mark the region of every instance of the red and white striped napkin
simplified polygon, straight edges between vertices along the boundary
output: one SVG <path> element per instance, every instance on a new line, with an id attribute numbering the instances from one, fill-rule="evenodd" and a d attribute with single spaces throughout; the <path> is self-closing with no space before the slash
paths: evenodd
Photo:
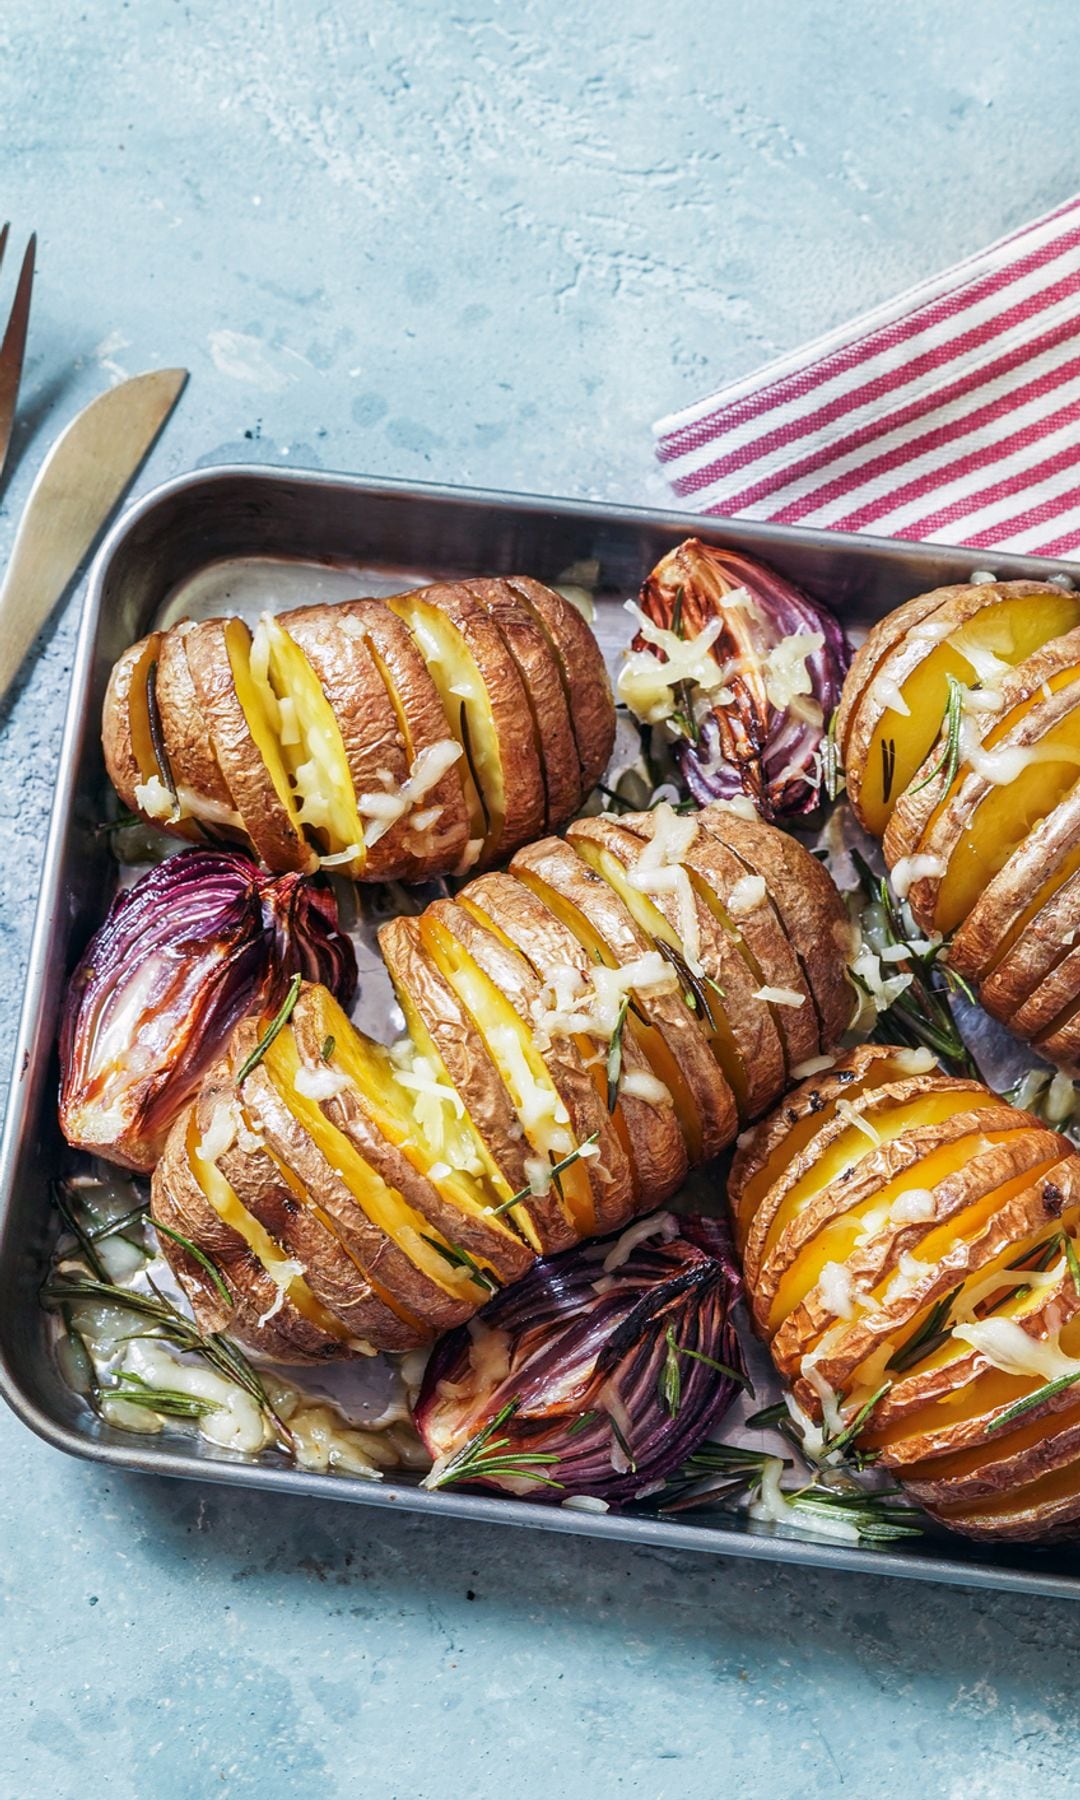
<path id="1" fill-rule="evenodd" d="M 822 528 L 1065 557 L 1080 549 L 1080 201 L 1080 197 L 884 305 L 656 424 L 657 452 L 680 503 L 693 510 Z"/>

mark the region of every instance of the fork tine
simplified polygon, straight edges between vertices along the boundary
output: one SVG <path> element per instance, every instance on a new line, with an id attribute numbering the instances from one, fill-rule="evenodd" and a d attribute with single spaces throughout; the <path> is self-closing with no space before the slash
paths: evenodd
<path id="1" fill-rule="evenodd" d="M 10 316 L 0 349 L 0 476 L 2 476 L 11 440 L 17 397 L 21 378 L 30 308 L 36 249 L 36 233 L 31 235 L 23 260 Z M 8 228 L 6 225 L 0 237 L 0 259 L 7 239 Z"/>

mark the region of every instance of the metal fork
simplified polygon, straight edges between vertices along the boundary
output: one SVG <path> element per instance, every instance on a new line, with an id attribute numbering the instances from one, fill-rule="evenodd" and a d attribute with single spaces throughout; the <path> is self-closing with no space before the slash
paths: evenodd
<path id="1" fill-rule="evenodd" d="M 17 397 L 21 378 L 30 308 L 37 235 L 32 233 L 25 251 L 11 311 L 0 349 L 0 477 L 2 477 L 12 437 Z M 6 222 L 0 230 L 0 266 L 2 264 L 10 229 Z"/>

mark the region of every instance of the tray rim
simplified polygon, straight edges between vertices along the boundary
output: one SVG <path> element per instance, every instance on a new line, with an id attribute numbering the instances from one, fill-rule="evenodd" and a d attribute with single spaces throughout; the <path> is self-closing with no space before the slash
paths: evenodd
<path id="1" fill-rule="evenodd" d="M 358 495 L 489 507 L 623 525 L 639 524 L 693 534 L 722 532 L 729 541 L 749 542 L 767 555 L 769 545 L 823 544 L 864 557 L 924 552 L 978 567 L 980 554 L 998 570 L 1050 575 L 1078 567 L 1068 560 L 815 530 L 671 509 L 261 464 L 227 463 L 181 473 L 153 487 L 119 516 L 104 539 L 90 569 L 77 638 L 27 964 L 0 1150 L 0 1275 L 20 1143 L 30 1122 L 25 1098 L 35 1019 L 59 903 L 62 850 L 76 796 L 77 758 L 104 593 L 112 558 L 149 514 L 188 489 L 218 487 L 237 480 L 320 488 L 337 487 Z M 947 1553 L 891 1550 L 787 1533 L 597 1513 L 481 1495 L 453 1494 L 248 1461 L 183 1454 L 153 1440 L 133 1438 L 131 1445 L 96 1440 L 46 1412 L 20 1386 L 0 1345 L 0 1397 L 34 1434 L 57 1450 L 111 1468 L 410 1511 L 434 1518 L 457 1518 L 587 1536 L 610 1542 L 708 1553 L 817 1569 L 879 1575 L 1052 1598 L 1080 1599 L 1080 1575 L 1001 1566 L 992 1561 L 954 1561 Z"/>

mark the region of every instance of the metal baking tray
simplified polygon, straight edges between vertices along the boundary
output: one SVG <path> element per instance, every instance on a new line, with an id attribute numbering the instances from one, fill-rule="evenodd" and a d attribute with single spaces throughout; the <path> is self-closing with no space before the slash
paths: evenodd
<path id="1" fill-rule="evenodd" d="M 278 1491 L 651 1545 L 1065 1597 L 1080 1597 L 1080 1549 L 984 1548 L 940 1532 L 887 1547 L 855 1546 L 717 1514 L 678 1519 L 584 1513 L 517 1500 L 422 1490 L 409 1478 L 372 1482 L 299 1471 L 271 1458 L 252 1464 L 190 1436 L 137 1437 L 103 1425 L 64 1383 L 49 1348 L 47 1321 L 37 1299 L 56 1229 L 48 1187 L 65 1154 L 55 1118 L 57 1017 L 64 979 L 102 916 L 117 876 L 100 823 L 108 790 L 99 743 L 100 710 L 110 666 L 127 645 L 163 616 L 294 604 L 364 592 L 392 592 L 438 576 L 515 573 L 555 582 L 572 563 L 593 559 L 598 563 L 597 624 L 601 640 L 614 654 L 627 640 L 627 621 L 620 608 L 659 557 L 684 536 L 700 534 L 761 557 L 834 609 L 849 626 L 863 626 L 906 598 L 944 583 L 966 580 L 981 564 L 1014 576 L 1061 574 L 1064 566 L 1036 559 L 562 500 L 237 466 L 186 475 L 162 485 L 125 514 L 106 540 L 93 569 L 78 641 L 0 1160 L 0 1389 L 19 1417 L 52 1446 L 111 1466 Z"/>

